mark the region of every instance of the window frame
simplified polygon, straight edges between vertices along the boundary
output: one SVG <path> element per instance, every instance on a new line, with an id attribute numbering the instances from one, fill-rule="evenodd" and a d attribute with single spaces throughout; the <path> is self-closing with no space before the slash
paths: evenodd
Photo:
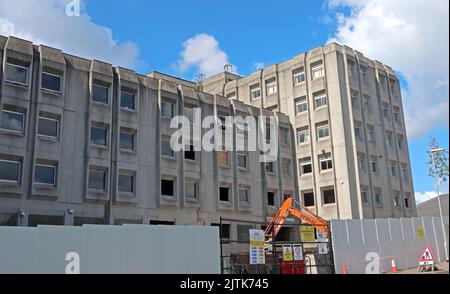
<path id="1" fill-rule="evenodd" d="M 310 134 L 309 127 L 306 129 L 300 129 L 297 131 L 297 135 L 298 145 L 301 145 L 310 143 L 310 139 L 311 135 Z M 301 137 L 302 134 L 305 139 L 302 143 L 300 139 Z"/>
<path id="2" fill-rule="evenodd" d="M 107 190 L 107 175 L 108 171 L 105 169 L 106 170 L 101 170 L 89 169 L 88 172 L 88 188 L 89 190 L 106 192 Z M 103 177 L 103 188 L 101 189 L 94 188 L 90 187 L 90 177 L 91 173 L 98 173 L 96 174 L 102 173 Z"/>
<path id="3" fill-rule="evenodd" d="M 35 163 L 34 168 L 33 180 L 33 184 L 49 186 L 56 186 L 57 182 L 57 166 L 55 165 L 45 164 L 41 164 Z M 38 166 L 41 167 L 52 168 L 53 170 L 53 183 L 49 183 L 39 182 L 36 181 L 36 171 Z"/>
<path id="4" fill-rule="evenodd" d="M 94 83 L 92 85 L 92 98 L 91 96 L 92 103 L 94 103 L 102 105 L 109 105 L 110 101 L 110 86 L 106 86 Z M 106 89 L 107 93 L 106 94 L 106 102 L 101 101 L 97 100 L 94 99 L 94 87 L 98 87 L 101 88 Z"/>
<path id="5" fill-rule="evenodd" d="M 327 124 L 324 124 L 316 126 L 316 130 L 317 138 L 319 141 L 328 139 L 330 136 L 330 130 L 329 123 L 325 123 Z M 322 137 L 318 134 L 320 134 L 320 131 L 324 131 L 327 130 L 327 135 Z"/>
<path id="6" fill-rule="evenodd" d="M 3 112 L 4 112 L 21 115 L 20 116 L 22 117 L 21 125 L 21 129 L 20 131 L 11 129 L 4 128 L 2 124 L 0 125 L 0 129 L 12 132 L 23 134 L 25 131 L 25 116 L 26 114 L 24 113 L 12 110 L 2 109 L 1 112 L 2 116 L 0 122 L 1 124 L 3 120 Z"/>
<path id="7" fill-rule="evenodd" d="M 243 186 L 239 187 L 239 192 L 238 190 L 239 196 L 239 202 L 242 204 L 250 204 L 250 189 L 247 187 L 241 187 Z M 242 200 L 241 197 L 241 191 L 246 191 L 246 200 Z"/>
<path id="8" fill-rule="evenodd" d="M 132 152 L 136 152 L 136 145 L 137 133 L 135 130 L 134 132 L 126 131 L 119 130 L 119 149 L 122 151 Z M 132 147 L 131 149 L 125 148 L 122 147 L 122 134 L 127 135 L 132 137 Z"/>
<path id="9" fill-rule="evenodd" d="M 29 67 L 27 67 L 12 63 L 8 62 L 6 62 L 5 69 L 5 74 L 4 72 L 5 77 L 5 81 L 9 83 L 16 84 L 16 85 L 27 86 L 29 85 Z M 6 67 L 9 67 L 7 66 L 11 66 L 23 69 L 27 70 L 26 71 L 26 83 L 19 82 L 17 81 L 9 80 L 6 73 Z"/>
<path id="10" fill-rule="evenodd" d="M 59 137 L 59 132 L 60 128 L 59 123 L 60 125 L 60 121 L 59 119 L 55 119 L 39 115 L 38 116 L 38 125 L 37 130 L 36 132 L 38 136 L 47 138 L 58 139 Z M 40 125 L 40 121 L 41 119 L 48 120 L 48 121 L 52 121 L 56 122 L 56 134 L 55 136 L 51 136 L 43 134 L 40 134 L 39 131 Z"/>
<path id="11" fill-rule="evenodd" d="M 171 119 L 175 117 L 175 102 L 168 101 L 166 100 L 162 100 L 160 104 L 160 117 L 162 118 Z M 162 110 L 163 110 L 163 105 L 170 105 L 171 107 L 171 116 L 166 116 Z"/>
<path id="12" fill-rule="evenodd" d="M 319 156 L 319 160 L 320 172 L 327 172 L 331 170 L 333 170 L 334 166 L 333 165 L 333 159 L 331 155 L 331 154 L 329 155 Z M 323 169 L 323 163 L 325 163 L 327 168 L 325 169 Z"/>
<path id="13" fill-rule="evenodd" d="M 20 183 L 21 179 L 22 167 L 22 161 L 18 160 L 12 160 L 0 159 L 0 162 L 12 163 L 17 164 L 18 168 L 17 169 L 17 180 L 12 180 L 0 179 L 0 184 L 1 182 L 12 183 Z"/>
<path id="14" fill-rule="evenodd" d="M 184 186 L 185 198 L 192 201 L 193 200 L 199 200 L 199 181 L 189 180 L 185 180 Z M 187 191 L 188 191 L 187 186 L 188 185 L 194 185 L 194 197 L 188 196 Z"/>
<path id="15" fill-rule="evenodd" d="M 266 81 L 266 88 L 267 96 L 275 95 L 278 91 L 278 84 L 276 79 L 272 79 L 274 80 L 270 80 Z"/>
<path id="16" fill-rule="evenodd" d="M 315 109 L 321 109 L 327 107 L 328 103 L 328 101 L 326 93 L 322 94 L 314 95 L 314 101 Z M 320 105 L 318 105 L 318 101 L 324 101 L 324 104 Z"/>
<path id="17" fill-rule="evenodd" d="M 258 100 L 262 98 L 261 87 L 259 84 L 254 84 L 256 85 L 250 86 L 250 95 L 251 101 Z M 258 92 L 259 92 L 259 96 L 254 96 L 254 93 Z"/>
<path id="18" fill-rule="evenodd" d="M 130 173 L 120 173 L 120 170 L 117 177 L 117 190 L 119 193 L 123 193 L 136 194 L 136 187 L 137 189 L 136 180 L 136 173 L 128 174 Z M 120 178 L 122 177 L 131 177 L 131 191 L 126 191 L 120 190 Z"/>
<path id="19" fill-rule="evenodd" d="M 52 92 L 60 94 L 62 93 L 63 85 L 63 76 L 55 74 L 50 73 L 45 71 L 42 71 L 41 74 L 41 89 L 43 90 Z M 45 88 L 42 84 L 43 78 L 42 80 L 43 75 L 46 75 L 55 77 L 59 78 L 59 90 L 49 89 L 50 88 Z"/>
<path id="20" fill-rule="evenodd" d="M 293 76 L 294 86 L 296 86 L 304 84 L 306 81 L 306 77 L 304 69 L 299 69 L 293 72 Z M 303 76 L 303 80 L 299 82 L 298 82 L 297 78 L 301 76 Z"/>
<path id="21" fill-rule="evenodd" d="M 101 147 L 106 148 L 104 147 L 109 147 L 108 136 L 109 138 L 109 127 L 96 126 L 91 124 L 90 129 L 90 144 L 94 146 Z M 93 143 L 92 136 L 92 130 L 93 128 L 100 129 L 104 129 L 105 131 L 105 144 L 99 144 Z"/>
<path id="22" fill-rule="evenodd" d="M 132 111 L 136 111 L 136 93 L 129 91 L 125 90 L 121 90 L 120 93 L 120 108 L 121 110 Z M 133 108 L 123 107 L 122 104 L 122 94 L 124 93 L 130 95 L 133 97 Z"/>
<path id="23" fill-rule="evenodd" d="M 300 97 L 295 103 L 295 107 L 296 115 L 305 114 L 303 113 L 308 112 L 308 102 L 306 97 Z M 299 106 L 301 109 L 301 111 L 299 111 Z"/>
<path id="24" fill-rule="evenodd" d="M 325 69 L 323 61 L 322 63 L 315 65 L 311 67 L 312 80 L 316 80 L 317 79 L 325 76 Z M 320 75 L 316 76 L 316 73 L 321 73 Z"/>

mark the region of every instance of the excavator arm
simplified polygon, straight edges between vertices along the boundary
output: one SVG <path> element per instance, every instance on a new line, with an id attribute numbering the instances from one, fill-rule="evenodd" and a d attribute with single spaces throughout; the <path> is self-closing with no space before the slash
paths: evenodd
<path id="1" fill-rule="evenodd" d="M 265 232 L 266 242 L 271 242 L 281 230 L 282 226 L 287 220 L 291 215 L 314 227 L 320 232 L 327 234 L 329 233 L 328 224 L 326 220 L 320 217 L 313 212 L 299 203 L 300 209 L 294 207 L 294 198 L 288 198 L 283 204 L 280 208 L 277 213 L 268 224 Z"/>

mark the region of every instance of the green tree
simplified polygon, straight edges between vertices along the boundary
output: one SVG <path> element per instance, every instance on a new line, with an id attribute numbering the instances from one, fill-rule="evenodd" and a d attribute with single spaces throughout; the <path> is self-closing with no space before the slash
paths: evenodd
<path id="1" fill-rule="evenodd" d="M 449 176 L 449 155 L 448 150 L 444 150 L 440 152 L 435 152 L 432 154 L 431 150 L 439 148 L 438 142 L 435 138 L 431 138 L 429 145 L 428 153 L 429 177 L 438 177 L 441 183 L 447 181 Z M 434 167 L 433 164 L 433 156 L 434 158 Z"/>

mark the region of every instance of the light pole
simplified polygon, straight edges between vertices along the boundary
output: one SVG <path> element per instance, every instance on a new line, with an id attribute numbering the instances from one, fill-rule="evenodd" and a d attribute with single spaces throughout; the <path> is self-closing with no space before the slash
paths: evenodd
<path id="1" fill-rule="evenodd" d="M 443 148 L 436 148 L 431 150 L 430 150 L 435 178 L 435 183 L 437 192 L 438 204 L 441 221 L 442 230 L 444 238 L 444 246 L 446 259 L 447 263 L 449 259 L 448 253 L 447 242 L 447 234 L 445 230 L 444 219 L 443 220 L 442 208 L 439 189 L 439 176 L 437 173 L 436 168 L 435 159 L 434 155 L 445 151 L 444 150 Z"/>

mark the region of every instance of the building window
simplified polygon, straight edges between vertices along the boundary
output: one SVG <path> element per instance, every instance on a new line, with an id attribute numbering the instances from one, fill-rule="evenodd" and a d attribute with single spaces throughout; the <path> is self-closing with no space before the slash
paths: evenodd
<path id="1" fill-rule="evenodd" d="M 266 89 L 268 97 L 270 95 L 271 95 L 275 94 L 277 91 L 277 83 L 276 79 L 273 79 L 266 81 Z"/>
<path id="2" fill-rule="evenodd" d="M 325 107 L 327 104 L 327 98 L 325 94 L 324 93 L 322 94 L 314 95 L 315 105 L 316 109 L 323 107 Z"/>
<path id="3" fill-rule="evenodd" d="M 383 205 L 382 204 L 382 197 L 381 190 L 377 189 L 375 192 L 375 203 L 379 206 Z"/>
<path id="4" fill-rule="evenodd" d="M 390 118 L 389 113 L 389 105 L 385 103 L 383 103 L 383 116 L 385 119 L 389 119 Z"/>
<path id="5" fill-rule="evenodd" d="M 227 99 L 231 100 L 235 100 L 237 97 L 236 92 L 233 92 L 226 95 L 226 97 Z"/>
<path id="6" fill-rule="evenodd" d="M 394 106 L 393 111 L 394 121 L 398 123 L 400 123 L 400 115 L 399 111 L 400 112 L 399 108 L 395 107 Z"/>
<path id="7" fill-rule="evenodd" d="M 238 166 L 239 168 L 248 169 L 248 155 L 245 153 L 238 153 Z"/>
<path id="8" fill-rule="evenodd" d="M 162 139 L 161 142 L 161 155 L 173 158 L 174 156 L 174 152 L 172 148 L 171 147 L 170 142 L 171 141 Z"/>
<path id="9" fill-rule="evenodd" d="M 95 84 L 93 86 L 92 92 L 93 90 L 92 96 L 92 100 L 99 103 L 108 104 L 109 87 L 108 87 Z"/>
<path id="10" fill-rule="evenodd" d="M 107 136 L 108 130 L 106 127 L 96 126 L 91 126 L 91 143 L 95 145 L 102 146 L 107 146 Z"/>
<path id="11" fill-rule="evenodd" d="M 194 117 L 194 108 L 186 105 L 184 107 L 184 116 L 188 119 L 191 124 L 193 123 Z"/>
<path id="12" fill-rule="evenodd" d="M 14 83 L 23 85 L 27 85 L 28 83 L 28 67 L 21 66 L 16 64 L 8 63 L 6 63 L 5 73 L 5 77 L 6 81 Z"/>
<path id="13" fill-rule="evenodd" d="M 325 74 L 323 62 L 319 64 L 313 65 L 311 70 L 312 72 L 312 76 L 313 80 L 324 76 Z"/>
<path id="14" fill-rule="evenodd" d="M 58 75 L 57 75 L 44 72 L 42 73 L 41 88 L 43 89 L 59 93 L 61 92 L 61 85 L 62 77 Z"/>
<path id="15" fill-rule="evenodd" d="M 314 193 L 312 192 L 305 192 L 303 195 L 303 202 L 304 206 L 308 207 L 312 207 L 316 205 L 315 204 Z"/>
<path id="16" fill-rule="evenodd" d="M 366 112 L 370 114 L 372 112 L 371 109 L 371 101 L 370 103 L 371 98 L 369 96 L 365 95 L 364 94 L 363 101 L 363 108 Z"/>
<path id="17" fill-rule="evenodd" d="M 250 196 L 249 189 L 244 187 L 240 187 L 239 190 L 239 199 L 241 203 L 247 203 L 247 205 L 250 201 Z"/>
<path id="18" fill-rule="evenodd" d="M 357 122 L 354 123 L 354 128 L 355 138 L 358 140 L 362 140 L 361 125 L 361 123 Z"/>
<path id="19" fill-rule="evenodd" d="M 377 174 L 378 172 L 378 163 L 376 158 L 372 158 L 371 161 L 371 168 L 372 172 Z"/>
<path id="20" fill-rule="evenodd" d="M 42 116 L 42 114 L 41 114 L 38 119 L 38 135 L 54 138 L 57 138 L 58 136 L 59 120 L 47 117 Z"/>
<path id="21" fill-rule="evenodd" d="M 324 203 L 325 205 L 330 204 L 334 204 L 335 202 L 335 193 L 334 189 L 326 189 L 328 190 L 323 190 Z"/>
<path id="22" fill-rule="evenodd" d="M 367 68 L 363 66 L 361 66 L 360 69 L 362 82 L 365 83 L 367 82 Z"/>
<path id="23" fill-rule="evenodd" d="M 302 97 L 302 98 L 297 99 L 296 104 L 296 114 L 298 115 L 302 113 L 307 112 L 308 108 L 308 105 L 306 97 Z"/>
<path id="24" fill-rule="evenodd" d="M 21 163 L 20 161 L 0 159 L 0 181 L 12 182 L 16 182 L 17 184 L 20 180 L 21 168 Z"/>
<path id="25" fill-rule="evenodd" d="M 369 203 L 368 196 L 368 192 L 365 188 L 364 190 L 361 190 L 361 198 L 363 203 Z"/>
<path id="26" fill-rule="evenodd" d="M 290 177 L 292 175 L 291 168 L 291 160 L 289 159 L 283 158 L 282 161 L 282 169 L 283 175 Z"/>
<path id="27" fill-rule="evenodd" d="M 228 187 L 223 186 L 219 188 L 219 200 L 225 202 L 229 202 L 230 200 L 230 188 Z"/>
<path id="28" fill-rule="evenodd" d="M 396 167 L 395 163 L 391 163 L 390 168 L 391 176 L 394 177 L 396 176 Z"/>
<path id="29" fill-rule="evenodd" d="M 274 174 L 275 172 L 275 167 L 274 162 L 266 162 L 265 165 L 265 169 L 267 173 Z"/>
<path id="30" fill-rule="evenodd" d="M 217 152 L 218 160 L 219 165 L 224 166 L 229 166 L 229 152 L 227 151 L 219 151 Z"/>
<path id="31" fill-rule="evenodd" d="M 399 136 L 398 134 L 397 139 L 398 137 L 397 141 L 398 145 L 398 149 L 401 150 L 403 149 L 403 138 L 400 134 Z"/>
<path id="32" fill-rule="evenodd" d="M 280 143 L 285 145 L 289 145 L 289 129 L 281 127 L 280 128 L 280 135 L 279 133 L 280 139 Z"/>
<path id="33" fill-rule="evenodd" d="M 123 174 L 119 174 L 118 179 L 118 190 L 121 192 L 131 193 L 135 193 L 135 175 Z"/>
<path id="34" fill-rule="evenodd" d="M 196 152 L 194 151 L 194 147 L 193 145 L 189 145 L 188 147 L 187 145 L 187 149 L 184 153 L 184 155 L 185 159 L 195 161 L 196 159 Z"/>
<path id="35" fill-rule="evenodd" d="M 106 190 L 107 172 L 106 170 L 97 170 L 91 169 L 90 171 L 89 169 L 88 187 L 89 189 L 105 191 Z"/>
<path id="36" fill-rule="evenodd" d="M 360 155 L 358 158 L 359 169 L 362 171 L 365 171 L 366 169 L 366 162 L 365 157 L 364 155 Z"/>
<path id="37" fill-rule="evenodd" d="M 298 130 L 297 135 L 298 139 L 298 143 L 300 144 L 304 144 L 309 142 L 310 138 L 309 127 L 307 126 Z"/>
<path id="38" fill-rule="evenodd" d="M 175 195 L 174 190 L 174 180 L 161 179 L 161 195 L 165 196 L 174 197 Z"/>
<path id="39" fill-rule="evenodd" d="M 51 185 L 56 185 L 56 166 L 51 165 L 37 164 L 35 166 L 34 179 L 34 183 L 38 184 Z"/>
<path id="40" fill-rule="evenodd" d="M 405 208 L 409 208 L 410 207 L 410 203 L 409 198 L 410 200 L 409 194 L 406 194 L 404 198 Z"/>
<path id="41" fill-rule="evenodd" d="M 295 85 L 299 85 L 305 82 L 305 74 L 303 68 L 296 70 L 293 72 L 294 84 Z"/>
<path id="42" fill-rule="evenodd" d="M 373 142 L 375 141 L 375 137 L 374 130 L 373 126 L 367 126 L 367 141 L 369 142 Z"/>
<path id="43" fill-rule="evenodd" d="M 2 111 L 1 124 L 1 128 L 4 129 L 22 133 L 24 132 L 25 118 L 25 114 L 21 112 L 7 110 L 3 109 Z"/>
<path id="44" fill-rule="evenodd" d="M 352 60 L 347 60 L 348 66 L 348 74 L 350 78 L 353 78 L 355 75 L 355 62 L 351 61 Z"/>
<path id="45" fill-rule="evenodd" d="M 222 240 L 223 239 L 230 239 L 230 224 L 211 224 L 212 227 L 219 227 L 220 232 Z"/>
<path id="46" fill-rule="evenodd" d="M 173 118 L 174 116 L 174 103 L 169 102 L 165 101 L 162 101 L 161 104 L 161 117 L 169 118 Z"/>
<path id="47" fill-rule="evenodd" d="M 329 131 L 329 127 L 328 122 L 324 122 L 324 123 L 317 124 L 316 128 L 317 130 L 317 136 L 319 140 L 323 139 L 328 138 L 330 134 Z"/>
<path id="48" fill-rule="evenodd" d="M 245 225 L 237 225 L 237 236 L 238 242 L 243 243 L 247 243 L 250 241 L 249 230 L 254 228 L 253 226 Z"/>
<path id="49" fill-rule="evenodd" d="M 193 199 L 198 199 L 198 182 L 192 182 L 188 180 L 186 181 L 185 182 L 185 194 L 186 198 Z"/>
<path id="50" fill-rule="evenodd" d="M 359 95 L 357 91 L 351 90 L 351 101 L 352 107 L 356 108 L 359 107 Z"/>
<path id="51" fill-rule="evenodd" d="M 320 170 L 322 171 L 331 170 L 333 167 L 332 158 L 331 154 L 325 154 L 327 155 L 319 156 L 319 158 Z"/>
<path id="52" fill-rule="evenodd" d="M 394 207 L 398 208 L 401 207 L 400 200 L 399 192 L 396 192 L 393 198 L 393 203 Z"/>
<path id="53" fill-rule="evenodd" d="M 313 173 L 312 172 L 312 165 L 311 158 L 309 157 L 305 158 L 303 158 L 299 160 L 300 172 L 301 175 L 305 175 Z"/>
<path id="54" fill-rule="evenodd" d="M 392 132 L 386 132 L 386 143 L 388 147 L 393 147 L 393 143 Z"/>
<path id="55" fill-rule="evenodd" d="M 408 173 L 406 165 L 402 165 L 401 170 L 404 181 L 407 182 L 409 181 Z"/>
<path id="56" fill-rule="evenodd" d="M 121 98 L 120 107 L 123 109 L 135 110 L 135 95 L 136 94 L 125 91 L 121 91 Z"/>
<path id="57" fill-rule="evenodd" d="M 135 151 L 135 140 L 136 134 L 135 132 L 131 132 L 121 131 L 120 134 L 120 149 L 124 150 Z"/>
<path id="58" fill-rule="evenodd" d="M 250 87 L 250 91 L 251 99 L 252 100 L 260 99 L 261 97 L 261 89 L 259 85 L 259 84 L 255 85 L 254 85 Z"/>
<path id="59" fill-rule="evenodd" d="M 267 202 L 268 206 L 275 206 L 275 193 L 273 192 L 267 192 Z"/>

